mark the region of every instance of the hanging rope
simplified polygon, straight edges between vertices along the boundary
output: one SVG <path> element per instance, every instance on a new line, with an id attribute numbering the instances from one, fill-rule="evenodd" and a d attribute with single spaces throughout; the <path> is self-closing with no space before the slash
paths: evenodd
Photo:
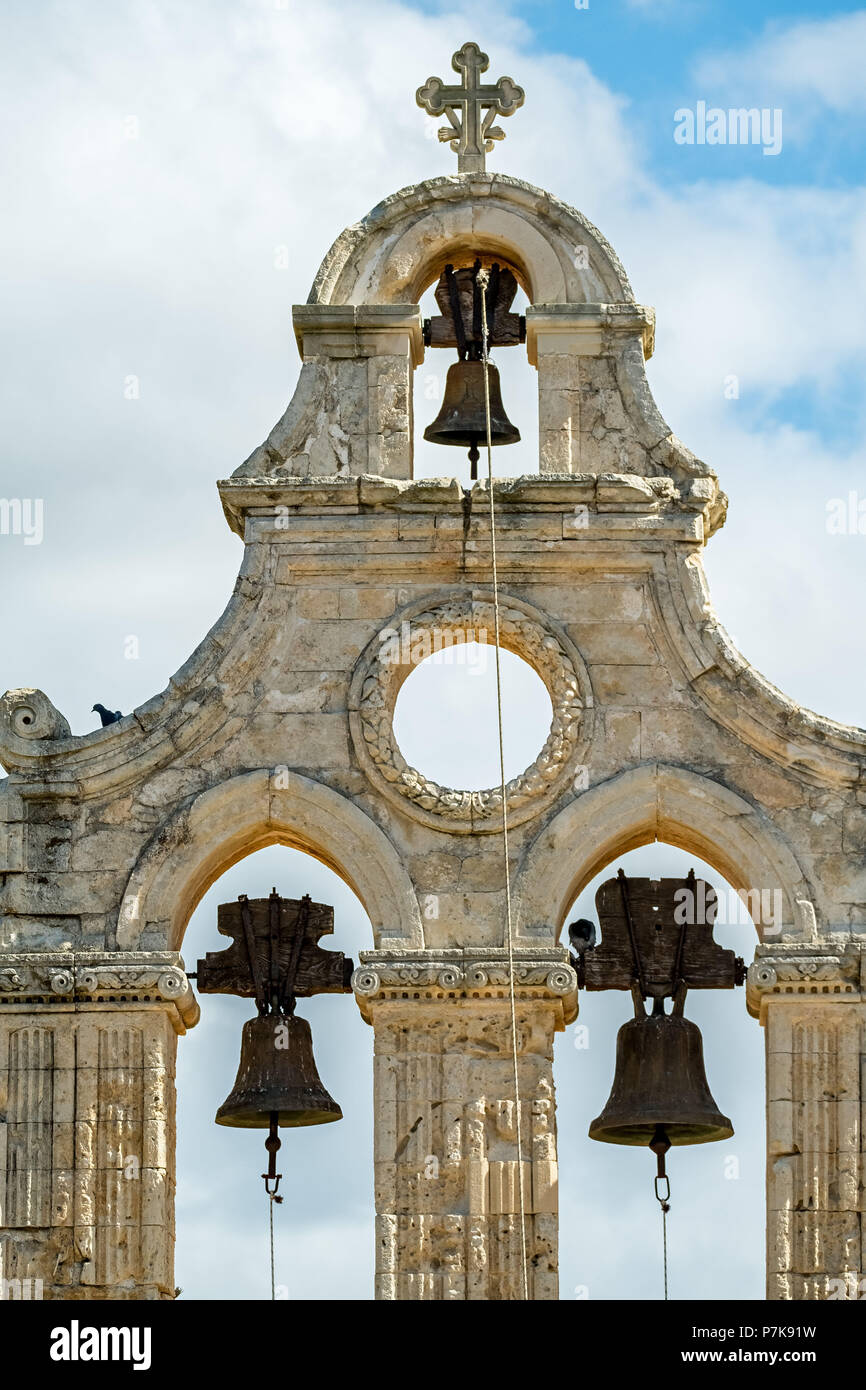
<path id="1" fill-rule="evenodd" d="M 523 1300 L 529 1299 L 521 1108 L 518 1059 L 513 947 L 513 934 L 503 729 L 500 654 L 500 618 L 492 464 L 492 439 L 488 364 L 487 290 L 490 274 L 482 268 L 477 274 L 482 322 L 482 352 L 485 404 L 488 484 L 492 564 L 493 601 L 495 622 L 495 665 L 502 815 L 502 830 L 506 903 L 506 913 L 513 1070 L 515 1097 L 522 1280 Z"/>
<path id="2" fill-rule="evenodd" d="M 656 1198 L 660 1205 L 662 1218 L 663 1242 L 664 1301 L 668 1301 L 668 1264 L 666 1220 L 670 1207 L 670 1186 L 669 1179 L 663 1169 L 664 1165 L 662 1156 L 659 1167 L 663 1171 L 654 1179 L 654 1189 Z M 665 1188 L 660 1193 L 660 1186 L 663 1182 Z"/>
<path id="3" fill-rule="evenodd" d="M 275 1270 L 274 1247 L 274 1223 L 273 1219 L 274 1201 L 281 1199 L 276 1198 L 274 1193 L 268 1193 L 269 1203 L 270 1252 L 271 1301 L 275 1301 Z"/>

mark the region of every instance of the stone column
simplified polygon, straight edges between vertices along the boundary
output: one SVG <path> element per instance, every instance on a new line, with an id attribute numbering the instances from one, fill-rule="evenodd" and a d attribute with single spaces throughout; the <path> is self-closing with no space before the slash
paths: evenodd
<path id="1" fill-rule="evenodd" d="M 410 479 L 413 475 L 413 370 L 424 358 L 420 310 L 414 305 L 337 305 L 304 304 L 293 307 L 295 334 L 304 364 L 302 381 L 315 380 L 308 388 L 311 403 L 300 405 L 305 465 L 299 469 L 311 476 L 372 474 L 391 478 Z"/>
<path id="2" fill-rule="evenodd" d="M 48 953 L 0 956 L 0 1273 L 3 1297 L 61 1299 L 158 1299 L 174 1297 L 175 1059 L 177 1034 L 197 1020 L 198 1009 L 177 955 Z"/>
<path id="3" fill-rule="evenodd" d="M 864 1002 L 859 945 L 814 944 L 759 947 L 748 980 L 749 1007 L 766 1029 L 767 1081 L 767 1295 L 769 1299 L 808 1300 L 859 1298 L 866 1290 L 863 1275 L 863 1136 L 861 1079 L 864 1049 Z"/>
<path id="4" fill-rule="evenodd" d="M 364 1017 L 375 1028 L 375 1173 L 377 1228 L 376 1297 L 387 1300 L 503 1300 L 523 1298 L 520 1228 L 520 1160 L 522 1172 L 530 1300 L 554 1300 L 558 1298 L 556 1125 L 552 1074 L 553 1034 L 577 1015 L 577 979 L 562 948 L 515 950 L 521 1152 L 518 1147 L 507 954 L 495 949 L 363 953 L 352 983 Z"/>
<path id="5" fill-rule="evenodd" d="M 626 396 L 642 389 L 643 361 L 652 354 L 654 331 L 653 312 L 639 305 L 587 303 L 532 306 L 526 312 L 527 359 L 538 370 L 539 432 L 539 469 L 542 474 L 574 474 L 584 472 L 643 472 L 641 447 L 629 439 Z M 640 370 L 635 374 L 635 363 L 626 363 L 627 344 L 633 344 Z M 592 419 L 581 423 L 581 412 L 589 406 Z M 590 359 L 610 359 L 600 367 Z"/>

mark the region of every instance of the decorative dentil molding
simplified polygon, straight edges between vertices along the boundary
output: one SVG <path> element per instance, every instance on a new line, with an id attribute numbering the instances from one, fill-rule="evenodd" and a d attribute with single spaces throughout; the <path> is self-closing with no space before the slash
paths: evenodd
<path id="1" fill-rule="evenodd" d="M 758 1017 L 772 998 L 796 999 L 812 998 L 828 1001 L 860 1002 L 864 995 L 864 974 L 866 958 L 859 943 L 848 940 L 837 942 L 826 939 L 814 942 L 766 944 L 757 946 L 755 958 L 747 973 L 747 1007 L 753 1016 Z"/>

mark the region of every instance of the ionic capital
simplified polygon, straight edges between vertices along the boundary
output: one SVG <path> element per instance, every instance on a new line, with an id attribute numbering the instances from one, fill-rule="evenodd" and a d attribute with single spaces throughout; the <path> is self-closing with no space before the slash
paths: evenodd
<path id="1" fill-rule="evenodd" d="M 0 1008 L 31 1008 L 39 1004 L 59 1006 L 92 1003 L 108 1003 L 117 1006 L 159 1003 L 171 1010 L 178 1031 L 183 1032 L 198 1021 L 200 1010 L 179 954 L 172 952 L 104 952 L 53 952 L 0 954 Z"/>
<path id="2" fill-rule="evenodd" d="M 359 965 L 352 977 L 352 987 L 364 1018 L 372 1023 L 373 1006 L 384 1001 L 416 1002 L 437 1001 L 507 1001 L 510 997 L 511 968 L 507 948 L 486 947 L 421 951 L 372 951 L 359 953 Z M 565 948 L 516 947 L 513 952 L 515 999 L 524 1005 L 530 1001 L 556 1005 L 557 1027 L 563 1027 L 577 1016 L 577 977 Z"/>
<path id="3" fill-rule="evenodd" d="M 765 1009 L 770 1001 L 802 1001 L 807 998 L 828 1003 L 838 1002 L 855 1003 L 861 1002 L 865 994 L 862 973 L 866 958 L 861 956 L 861 949 L 858 943 L 824 941 L 808 943 L 784 943 L 759 945 L 747 975 L 747 1005 L 750 1013 L 763 1021 Z"/>

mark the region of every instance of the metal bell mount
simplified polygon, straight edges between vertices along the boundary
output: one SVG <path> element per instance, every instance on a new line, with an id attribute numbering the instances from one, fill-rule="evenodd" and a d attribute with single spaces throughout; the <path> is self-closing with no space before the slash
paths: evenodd
<path id="1" fill-rule="evenodd" d="M 616 877 L 603 883 L 595 898 L 602 932 L 599 944 L 592 924 L 582 920 L 569 928 L 579 983 L 589 990 L 630 989 L 636 1015 L 619 1028 L 613 1084 L 605 1107 L 589 1128 L 589 1137 L 602 1142 L 647 1147 L 656 1155 L 655 1195 L 663 1216 L 665 1293 L 668 1297 L 666 1216 L 669 1211 L 670 1187 L 664 1161 L 670 1147 L 729 1139 L 734 1133 L 730 1119 L 722 1114 L 711 1093 L 705 1072 L 701 1030 L 682 1015 L 688 988 L 731 988 L 745 981 L 744 961 L 713 941 L 714 910 L 700 912 L 697 904 L 712 905 L 716 896 L 710 885 L 697 881 L 692 870 L 685 880 L 628 879 L 621 868 Z M 673 999 L 672 1013 L 665 1012 L 665 998 Z M 653 1001 L 648 1015 L 645 1000 Z"/>
<path id="2" fill-rule="evenodd" d="M 525 340 L 525 320 L 508 310 L 518 286 L 513 273 L 493 263 L 485 292 L 477 282 L 482 263 L 477 258 L 473 265 L 456 271 L 447 264 L 436 288 L 436 298 L 443 315 L 424 321 L 424 344 L 435 347 L 457 347 L 460 361 L 449 366 L 443 402 L 437 417 L 423 433 L 429 443 L 468 448 L 472 479 L 476 479 L 480 445 L 487 438 L 481 295 L 485 295 L 488 347 L 512 345 Z M 520 442 L 520 432 L 508 419 L 502 401 L 498 369 L 489 361 L 487 365 L 491 426 L 491 444 L 496 446 Z"/>
<path id="3" fill-rule="evenodd" d="M 579 952 L 578 974 L 586 989 L 629 989 L 633 996 L 635 1016 L 619 1028 L 613 1086 L 602 1112 L 589 1126 L 590 1137 L 603 1142 L 652 1147 L 688 1145 L 731 1138 L 734 1128 L 713 1099 L 706 1076 L 699 1026 L 682 1015 L 688 988 L 731 988 L 745 981 L 744 961 L 714 942 L 712 920 L 696 921 L 696 903 L 714 903 L 714 889 L 697 881 L 692 870 L 685 880 L 628 879 L 620 868 L 617 877 L 602 884 L 595 898 L 602 930 L 601 943 Z M 665 998 L 673 999 L 672 1013 L 665 1012 Z M 652 1000 L 652 1011 L 647 1014 L 644 1000 Z"/>
<path id="4" fill-rule="evenodd" d="M 216 1113 L 216 1123 L 232 1128 L 267 1128 L 268 1173 L 263 1175 L 269 1196 L 276 1193 L 281 1176 L 276 1173 L 276 1154 L 280 1146 L 278 1127 L 298 1127 L 330 1122 L 343 1118 L 341 1109 L 322 1084 L 314 1061 L 310 1023 L 294 1014 L 297 996 L 325 992 L 349 992 L 353 963 L 341 953 L 323 951 L 318 943 L 319 936 L 333 931 L 333 908 L 305 897 L 299 900 L 282 899 L 274 889 L 268 899 L 252 900 L 241 894 L 237 902 L 219 905 L 217 930 L 233 939 L 233 945 L 198 962 L 197 979 L 200 992 L 229 993 L 255 998 L 258 1015 L 244 1024 L 239 1067 L 233 1088 Z"/>

